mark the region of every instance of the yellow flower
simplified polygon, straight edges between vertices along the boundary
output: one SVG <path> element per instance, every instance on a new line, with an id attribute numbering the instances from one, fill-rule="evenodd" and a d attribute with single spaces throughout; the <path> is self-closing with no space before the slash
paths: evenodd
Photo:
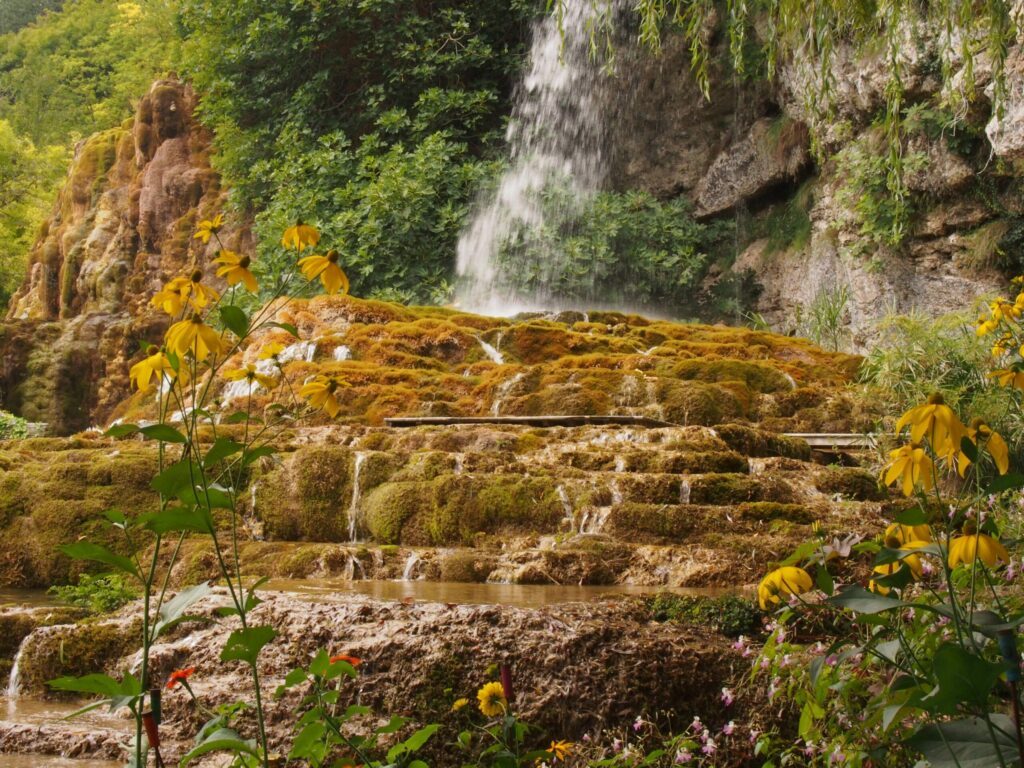
<path id="1" fill-rule="evenodd" d="M 249 268 L 251 263 L 249 256 L 242 256 L 227 249 L 221 251 L 218 257 L 213 262 L 222 265 L 217 271 L 217 275 L 225 278 L 229 286 L 234 286 L 240 282 L 244 284 L 249 291 L 255 292 L 258 286 L 255 278 Z"/>
<path id="2" fill-rule="evenodd" d="M 564 760 L 571 755 L 574 747 L 575 746 L 573 742 L 562 740 L 557 741 L 552 741 L 547 751 L 550 752 L 555 760 Z"/>
<path id="3" fill-rule="evenodd" d="M 873 568 L 873 573 L 883 576 L 889 576 L 899 571 L 901 567 L 901 563 L 905 563 L 910 570 L 913 579 L 920 579 L 923 569 L 919 554 L 909 552 L 903 555 L 899 561 L 878 565 Z M 878 583 L 873 578 L 868 583 L 869 590 L 885 595 L 890 592 L 890 587 Z M 901 549 L 908 550 L 913 550 L 929 545 L 928 541 L 910 541 Z M 886 541 L 887 547 L 895 541 Z"/>
<path id="4" fill-rule="evenodd" d="M 885 469 L 884 479 L 885 485 L 893 485 L 898 479 L 901 483 L 901 489 L 905 496 L 911 496 L 918 485 L 926 492 L 934 486 L 933 462 L 924 450 L 919 445 L 911 443 L 890 452 L 890 460 Z"/>
<path id="5" fill-rule="evenodd" d="M 978 557 L 991 569 L 999 563 L 1008 563 L 1010 558 L 1006 548 L 996 539 L 988 535 L 969 531 L 974 526 L 969 523 L 965 528 L 965 535 L 959 536 L 951 540 L 949 546 L 948 559 L 949 565 L 952 569 L 959 564 L 972 565 Z"/>
<path id="6" fill-rule="evenodd" d="M 220 294 L 214 289 L 202 284 L 203 273 L 201 269 L 196 269 L 191 275 L 187 285 L 183 290 L 182 297 L 187 298 L 196 310 L 201 310 L 211 302 L 215 302 L 220 298 Z"/>
<path id="7" fill-rule="evenodd" d="M 767 574 L 759 584 L 757 589 L 759 603 L 762 610 L 767 610 L 769 606 L 780 602 L 780 596 L 799 595 L 811 589 L 813 584 L 810 575 L 802 568 L 790 566 L 784 566 Z"/>
<path id="8" fill-rule="evenodd" d="M 222 228 L 224 219 L 223 214 L 218 213 L 213 220 L 203 220 L 199 222 L 196 233 L 194 235 L 194 239 L 201 239 L 204 244 L 208 243 L 212 235 Z"/>
<path id="9" fill-rule="evenodd" d="M 311 281 L 318 276 L 329 294 L 335 294 L 340 290 L 342 294 L 347 294 L 349 290 L 349 282 L 347 277 L 337 264 L 339 253 L 335 250 L 329 250 L 325 256 L 313 255 L 302 258 L 298 263 L 304 276 Z"/>
<path id="10" fill-rule="evenodd" d="M 892 523 L 885 529 L 884 538 L 888 547 L 889 545 L 889 540 L 894 540 L 896 544 L 893 548 L 899 548 L 911 542 L 918 542 L 916 543 L 929 542 L 932 540 L 930 529 L 928 525 L 915 525 L 911 526 L 898 523 Z"/>
<path id="11" fill-rule="evenodd" d="M 187 352 L 191 352 L 197 360 L 204 360 L 212 354 L 220 354 L 224 349 L 224 343 L 220 334 L 212 328 L 204 324 L 201 317 L 195 313 L 191 318 L 175 323 L 168 329 L 165 339 L 167 348 L 182 358 Z"/>
<path id="12" fill-rule="evenodd" d="M 320 234 L 315 228 L 298 221 L 296 224 L 286 229 L 283 235 L 281 243 L 286 248 L 291 248 L 297 251 L 301 251 L 308 247 L 313 247 L 319 242 Z"/>
<path id="13" fill-rule="evenodd" d="M 276 361 L 278 356 L 285 348 L 284 344 L 277 342 L 271 342 L 262 347 L 258 355 L 258 360 L 268 360 L 272 359 Z"/>
<path id="14" fill-rule="evenodd" d="M 988 374 L 989 378 L 995 379 L 999 386 L 1008 387 L 1014 387 L 1024 389 L 1024 370 L 1004 369 L 998 369 Z"/>
<path id="15" fill-rule="evenodd" d="M 997 320 L 989 319 L 979 318 L 979 323 L 976 329 L 976 336 L 981 337 L 990 334 L 998 328 L 999 324 Z"/>
<path id="16" fill-rule="evenodd" d="M 451 709 L 452 712 L 457 712 L 466 706 L 469 702 L 468 698 L 459 698 L 452 704 Z"/>
<path id="17" fill-rule="evenodd" d="M 320 375 L 303 385 L 300 390 L 300 395 L 308 400 L 311 406 L 317 409 L 325 410 L 331 418 L 336 417 L 341 408 L 336 396 L 336 392 L 339 387 L 348 387 L 348 384 L 333 377 Z"/>
<path id="18" fill-rule="evenodd" d="M 1022 307 L 1015 302 L 1011 302 L 1003 298 L 998 298 L 990 304 L 990 310 L 992 314 L 992 319 L 997 322 L 1004 320 L 1011 320 L 1019 318 L 1022 312 Z"/>
<path id="19" fill-rule="evenodd" d="M 140 391 L 145 391 L 149 389 L 151 379 L 155 376 L 157 381 L 161 381 L 165 375 L 173 379 L 176 374 L 167 355 L 156 346 L 150 345 L 146 351 L 147 357 L 130 368 L 130 381 L 137 386 Z"/>
<path id="20" fill-rule="evenodd" d="M 1000 474 L 1006 474 L 1009 468 L 1009 451 L 1006 442 L 998 433 L 993 431 L 982 419 L 974 419 L 967 431 L 967 437 L 980 448 L 986 450 L 992 457 Z M 963 477 L 972 460 L 960 450 L 957 456 L 956 462 L 959 475 Z"/>
<path id="21" fill-rule="evenodd" d="M 184 277 L 176 277 L 166 284 L 163 289 L 155 294 L 150 301 L 152 305 L 163 309 L 169 316 L 176 317 L 181 314 L 190 284 L 189 278 Z"/>
<path id="22" fill-rule="evenodd" d="M 224 378 L 230 381 L 237 381 L 245 379 L 251 383 L 254 381 L 266 389 L 271 390 L 277 386 L 277 380 L 269 376 L 259 373 L 253 364 L 248 364 L 244 368 L 231 370 L 224 372 Z"/>
<path id="23" fill-rule="evenodd" d="M 920 443 L 927 436 L 933 451 L 938 455 L 945 457 L 958 450 L 964 427 L 957 415 L 945 404 L 941 395 L 933 393 L 925 404 L 912 408 L 902 416 L 895 426 L 897 435 L 908 425 L 911 431 L 911 442 Z"/>
<path id="24" fill-rule="evenodd" d="M 486 684 L 478 690 L 477 696 L 481 713 L 488 717 L 496 717 L 505 713 L 508 704 L 504 694 L 503 688 L 501 682 L 492 682 Z"/>

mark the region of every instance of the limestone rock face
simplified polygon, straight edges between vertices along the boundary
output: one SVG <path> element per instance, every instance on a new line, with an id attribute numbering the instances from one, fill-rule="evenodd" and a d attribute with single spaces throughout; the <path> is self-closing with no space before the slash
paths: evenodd
<path id="1" fill-rule="evenodd" d="M 136 116 L 121 126 L 89 137 L 78 145 L 66 182 L 30 256 L 26 280 L 11 300 L 2 334 L 0 389 L 1 405 L 30 419 L 48 423 L 54 433 L 68 433 L 101 421 L 128 392 L 127 372 L 141 342 L 159 339 L 167 322 L 149 309 L 147 299 L 166 279 L 194 265 L 203 266 L 214 253 L 214 245 L 203 246 L 191 237 L 197 219 L 214 214 L 223 196 L 218 177 L 208 164 L 210 134 L 193 119 L 196 96 L 185 83 L 160 79 L 140 102 Z M 222 232 L 238 244 L 239 233 Z"/>

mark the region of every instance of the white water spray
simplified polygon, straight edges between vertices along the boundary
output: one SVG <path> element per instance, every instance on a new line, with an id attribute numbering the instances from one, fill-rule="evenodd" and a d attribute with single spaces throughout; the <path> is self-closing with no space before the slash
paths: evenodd
<path id="1" fill-rule="evenodd" d="M 558 303 L 550 288 L 561 269 L 563 253 L 545 253 L 539 264 L 538 287 L 528 299 L 518 294 L 498 260 L 502 245 L 541 231 L 552 219 L 571 220 L 598 191 L 606 175 L 605 124 L 601 102 L 601 64 L 591 57 L 592 30 L 601 20 L 597 15 L 615 12 L 614 3 L 593 3 L 589 0 L 564 0 L 562 17 L 550 13 L 536 23 L 533 33 L 529 67 L 517 90 L 507 137 L 510 148 L 510 164 L 494 191 L 478 202 L 474 217 L 460 237 L 457 249 L 457 270 L 463 282 L 457 293 L 457 303 L 469 310 L 497 316 L 541 308 L 550 309 Z M 558 188 L 561 209 L 557 209 L 542 193 Z"/>
<path id="2" fill-rule="evenodd" d="M 361 493 L 360 484 L 360 474 L 363 463 L 364 463 L 367 455 L 363 452 L 356 452 L 353 475 L 353 490 L 350 504 L 349 515 L 349 534 L 350 542 L 356 542 L 358 533 L 357 526 L 359 502 Z"/>

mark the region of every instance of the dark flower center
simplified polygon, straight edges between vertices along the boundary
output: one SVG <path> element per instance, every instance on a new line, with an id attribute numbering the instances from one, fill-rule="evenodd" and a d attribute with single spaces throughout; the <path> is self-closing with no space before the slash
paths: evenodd
<path id="1" fill-rule="evenodd" d="M 200 269 L 196 269 L 192 274 L 190 278 L 192 283 L 197 283 L 201 282 L 203 275 L 203 271 Z"/>
<path id="2" fill-rule="evenodd" d="M 927 403 L 933 405 L 944 405 L 944 400 L 943 396 L 939 393 L 934 393 L 928 397 Z"/>
<path id="3" fill-rule="evenodd" d="M 155 355 L 159 352 L 159 348 L 152 344 L 147 347 L 146 351 L 146 355 L 151 356 Z"/>
<path id="4" fill-rule="evenodd" d="M 326 257 L 329 262 L 333 263 L 337 263 L 339 258 L 339 254 L 336 250 L 332 249 L 326 253 Z"/>
<path id="5" fill-rule="evenodd" d="M 251 260 L 249 256 L 243 256 L 240 260 L 238 264 L 240 268 L 246 269 L 251 265 Z"/>

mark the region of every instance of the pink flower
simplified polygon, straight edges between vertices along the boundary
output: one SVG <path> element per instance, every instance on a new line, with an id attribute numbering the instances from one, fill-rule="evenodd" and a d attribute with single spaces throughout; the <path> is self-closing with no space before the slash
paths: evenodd
<path id="1" fill-rule="evenodd" d="M 803 753 L 808 757 L 813 757 L 816 750 L 813 741 L 807 741 L 803 750 Z"/>
<path id="2" fill-rule="evenodd" d="M 615 738 L 612 743 L 612 747 L 613 751 L 618 752 L 622 749 L 622 742 L 619 738 Z"/>
<path id="3" fill-rule="evenodd" d="M 682 764 L 691 762 L 693 758 L 692 754 L 686 749 L 682 749 L 677 752 L 675 756 L 674 762 L 677 764 Z"/>
<path id="4" fill-rule="evenodd" d="M 707 755 L 713 755 L 717 750 L 717 746 L 713 739 L 708 739 L 702 748 L 702 752 Z"/>
<path id="5" fill-rule="evenodd" d="M 752 745 L 756 742 L 760 734 L 760 732 L 756 729 L 751 729 L 749 737 L 749 741 Z"/>
<path id="6" fill-rule="evenodd" d="M 632 726 L 635 732 L 639 732 L 645 724 L 645 722 L 639 715 L 635 720 Z"/>
<path id="7" fill-rule="evenodd" d="M 730 720 L 727 724 L 722 727 L 722 733 L 727 736 L 730 736 L 734 733 L 735 727 L 734 721 Z"/>
<path id="8" fill-rule="evenodd" d="M 726 707 L 731 706 L 734 702 L 734 695 L 732 691 L 726 687 L 721 688 L 721 700 Z"/>

